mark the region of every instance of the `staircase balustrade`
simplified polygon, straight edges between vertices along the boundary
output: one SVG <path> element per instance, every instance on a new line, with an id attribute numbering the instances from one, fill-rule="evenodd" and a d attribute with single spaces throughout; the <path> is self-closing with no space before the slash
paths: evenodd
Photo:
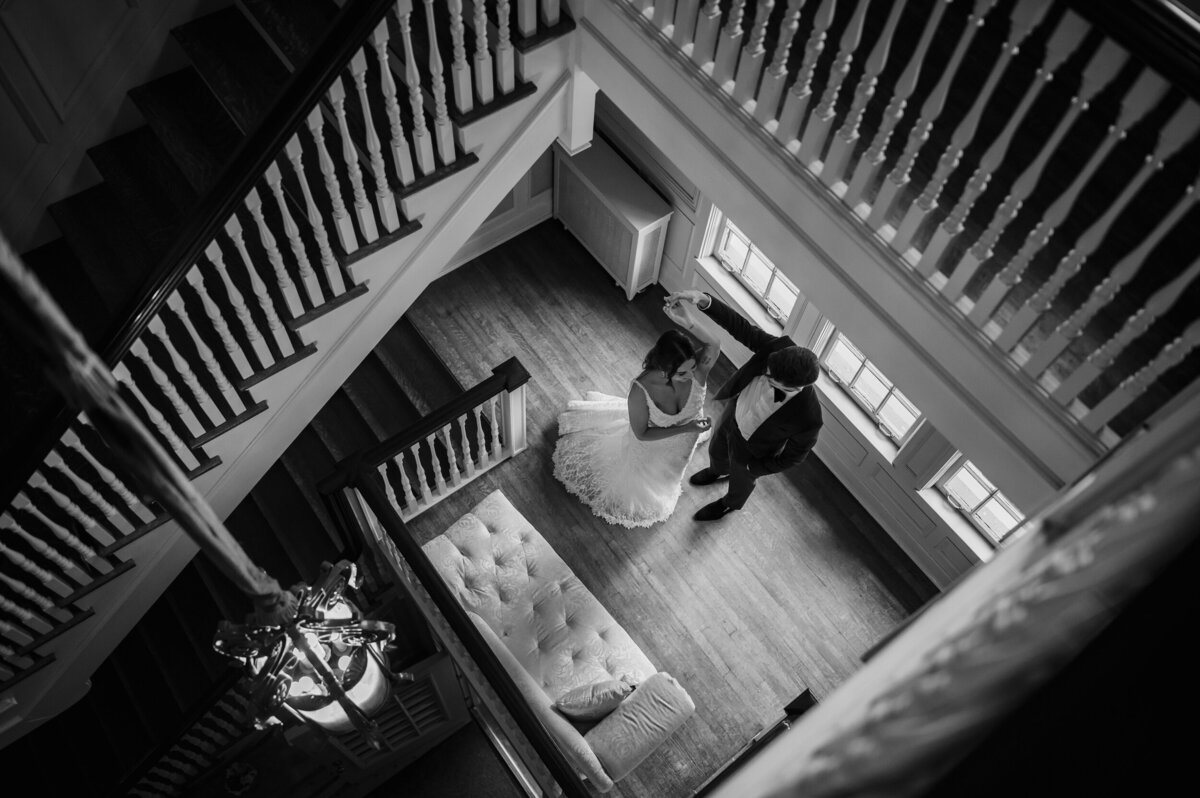
<path id="1" fill-rule="evenodd" d="M 130 402 L 185 471 L 195 477 L 220 464 L 202 446 L 266 407 L 253 398 L 255 384 L 314 350 L 300 339 L 298 326 L 363 289 L 350 281 L 345 265 L 363 246 L 403 235 L 420 226 L 401 217 L 399 196 L 413 190 L 414 180 L 475 162 L 458 155 L 448 104 L 478 113 L 517 89 L 507 1 L 474 3 L 475 58 L 465 59 L 461 3 L 451 2 L 446 18 L 435 0 L 422 0 L 425 25 L 412 25 L 413 0 L 354 0 L 343 5 L 324 40 L 298 68 L 258 125 L 234 153 L 165 256 L 127 323 L 101 350 Z M 159 509 L 139 501 L 84 417 L 72 418 L 63 410 L 29 453 L 25 482 L 9 485 L 0 502 L 0 555 L 12 569 L 0 573 L 9 592 L 0 607 L 4 649 L 0 651 L 0 690 L 13 685 L 50 661 L 29 649 L 84 617 L 73 600 L 133 567 L 114 552 L 163 523 Z M 440 468 L 480 473 L 501 460 L 498 434 L 512 441 L 494 402 L 480 428 L 492 428 L 491 460 L 486 447 L 450 452 L 452 417 L 411 445 L 411 457 L 451 457 L 431 474 L 416 468 L 418 494 L 405 494 L 425 506 L 462 484 L 456 473 L 447 484 Z M 558 22 L 559 3 L 517 2 L 516 16 L 522 37 L 536 33 L 536 15 Z M 453 99 L 447 98 L 438 36 L 446 25 L 455 44 L 452 56 Z M 497 66 L 488 40 L 489 8 L 498 16 Z M 399 91 L 408 96 L 412 114 L 401 113 Z M 425 122 L 427 96 L 433 129 Z"/>
<path id="2" fill-rule="evenodd" d="M 1134 407 L 1136 398 L 1155 386 L 1161 398 L 1187 389 L 1196 369 L 1177 373 L 1169 385 L 1163 381 L 1195 348 L 1195 315 L 1164 314 L 1193 280 L 1171 281 L 1197 255 L 1194 237 L 1181 245 L 1200 164 L 1200 105 L 1171 86 L 1195 89 L 1196 79 L 1173 33 L 1165 55 L 1147 47 L 1146 32 L 1118 37 L 1131 12 L 1097 12 L 1073 3 L 987 0 L 879 3 L 789 2 L 782 13 L 771 14 L 775 3 L 732 0 L 722 18 L 721 3 L 618 1 L 635 23 L 683 68 L 690 68 L 742 123 L 773 140 L 781 158 L 815 190 L 826 193 L 896 267 L 925 285 L 946 312 L 994 358 L 1007 362 L 1016 378 L 1098 454 L 1111 447 L 1153 413 L 1155 406 Z M 1159 217 L 1146 218 L 1142 207 L 1162 205 L 1164 173 L 1186 195 Z M 1088 260 L 1114 250 L 1131 253 L 1102 275 Z M 1115 357 L 1132 346 L 1147 354 L 1138 368 Z M 1151 257 L 1174 264 L 1151 273 L 1139 266 Z M 1120 290 L 1135 277 L 1141 282 L 1140 299 Z M 904 111 L 915 101 L 921 104 L 917 120 L 906 124 Z M 1151 40 L 1162 25 L 1147 16 Z M 829 36 L 836 36 L 836 53 L 825 55 Z M 1008 109 L 1004 117 L 988 116 L 998 104 Z M 852 96 L 843 90 L 854 75 L 858 81 Z M 766 42 L 774 42 L 774 54 L 766 65 Z M 1149 317 L 1160 321 L 1151 339 Z M 1023 208 L 1032 218 L 1015 224 Z M 791 51 L 802 40 L 803 58 Z"/>

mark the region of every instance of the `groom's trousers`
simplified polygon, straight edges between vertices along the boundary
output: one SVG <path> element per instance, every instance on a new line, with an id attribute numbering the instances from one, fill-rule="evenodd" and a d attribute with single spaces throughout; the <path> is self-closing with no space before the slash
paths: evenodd
<path id="1" fill-rule="evenodd" d="M 735 416 L 736 400 L 729 402 L 709 442 L 709 468 L 718 473 L 729 475 L 728 490 L 724 499 L 725 505 L 735 510 L 742 508 L 755 488 L 757 477 L 750 473 L 748 466 L 753 460 L 746 440 L 739 430 Z"/>

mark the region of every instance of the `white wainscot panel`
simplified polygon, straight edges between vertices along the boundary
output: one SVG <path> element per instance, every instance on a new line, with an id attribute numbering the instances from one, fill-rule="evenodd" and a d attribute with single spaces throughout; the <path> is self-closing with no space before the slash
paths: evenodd
<path id="1" fill-rule="evenodd" d="M 824 459 L 828 456 L 833 456 L 846 467 L 857 472 L 866 460 L 868 450 L 858 439 L 855 433 L 845 426 L 839 417 L 833 413 L 827 405 L 823 403 L 823 418 L 824 422 L 815 447 L 818 455 Z"/>

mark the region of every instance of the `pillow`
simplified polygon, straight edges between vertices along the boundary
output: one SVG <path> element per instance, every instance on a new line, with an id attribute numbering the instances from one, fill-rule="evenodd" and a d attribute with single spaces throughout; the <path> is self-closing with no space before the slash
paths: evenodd
<path id="1" fill-rule="evenodd" d="M 594 721 L 603 718 L 615 709 L 637 686 L 625 676 L 621 678 L 576 687 L 560 696 L 553 706 L 568 718 L 581 721 Z"/>

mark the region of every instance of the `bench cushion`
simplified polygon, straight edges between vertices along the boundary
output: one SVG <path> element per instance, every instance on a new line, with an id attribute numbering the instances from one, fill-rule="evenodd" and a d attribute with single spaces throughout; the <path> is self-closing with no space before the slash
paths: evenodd
<path id="1" fill-rule="evenodd" d="M 537 531 L 500 491 L 494 491 L 441 535 L 425 544 L 424 550 L 462 605 L 483 620 L 553 702 L 570 689 L 625 676 L 640 684 L 657 671 L 651 662 Z"/>

